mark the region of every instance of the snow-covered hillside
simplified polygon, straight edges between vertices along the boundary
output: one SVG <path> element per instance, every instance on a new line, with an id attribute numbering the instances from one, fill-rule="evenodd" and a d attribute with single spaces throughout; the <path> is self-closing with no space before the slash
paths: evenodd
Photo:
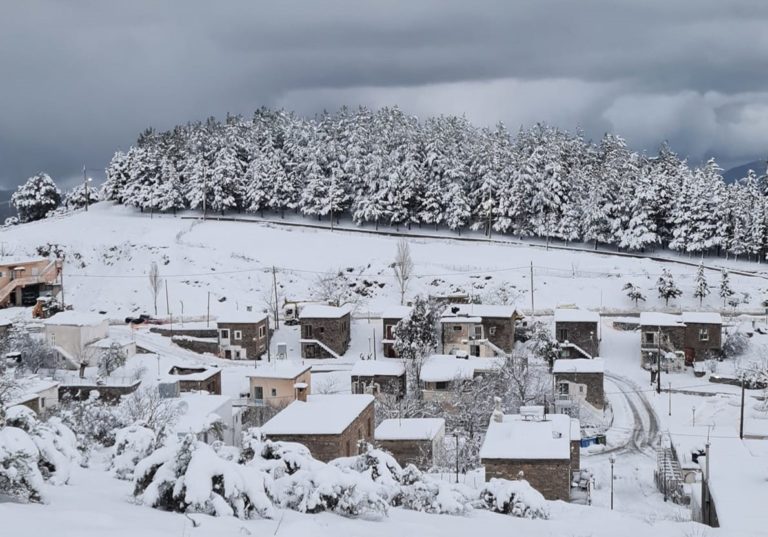
<path id="1" fill-rule="evenodd" d="M 104 202 L 92 206 L 90 210 L 2 229 L 3 252 L 17 256 L 34 255 L 39 246 L 58 245 L 66 254 L 64 277 L 65 301 L 79 309 L 105 311 L 112 319 L 140 311 L 154 313 L 147 275 L 152 262 L 157 262 L 168 289 L 168 302 L 163 291 L 158 301 L 158 312 L 185 316 L 205 314 L 210 291 L 211 315 L 246 307 L 265 308 L 264 294 L 271 292 L 273 265 L 284 298 L 296 300 L 310 300 L 319 275 L 342 270 L 348 283 L 363 291 L 357 314 L 375 313 L 400 300 L 391 267 L 398 237 L 278 225 L 262 222 L 235 222 L 152 215 Z M 687 263 L 664 263 L 648 259 L 582 251 L 576 252 L 512 243 L 470 242 L 439 238 L 410 238 L 416 276 L 406 297 L 419 293 L 442 294 L 461 290 L 476 295 L 485 302 L 509 302 L 526 311 L 530 310 L 530 272 L 533 263 L 535 309 L 541 312 L 567 303 L 608 312 L 633 312 L 636 307 L 621 288 L 628 282 L 636 284 L 647 298 L 639 309 L 665 310 L 664 301 L 657 297 L 656 282 L 663 269 L 668 269 L 683 292 L 682 298 L 671 301 L 668 310 L 699 309 L 693 294 L 696 259 L 676 258 Z M 763 276 L 732 275 L 730 284 L 737 294 L 748 293 L 749 297 L 736 311 L 759 311 L 767 283 Z M 719 271 L 709 269 L 706 274 L 712 293 L 704 300 L 703 309 L 723 309 L 723 300 L 718 297 Z M 728 262 L 728 267 L 753 271 L 761 266 L 752 263 Z M 719 258 L 711 262 L 719 266 L 726 262 Z M 308 225 L 311 220 L 297 220 Z"/>

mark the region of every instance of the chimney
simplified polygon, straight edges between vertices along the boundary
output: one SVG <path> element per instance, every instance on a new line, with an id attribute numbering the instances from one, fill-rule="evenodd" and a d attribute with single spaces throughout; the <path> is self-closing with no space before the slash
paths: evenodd
<path id="1" fill-rule="evenodd" d="M 494 397 L 494 410 L 492 414 L 492 421 L 499 423 L 503 422 L 503 412 L 501 408 L 501 398 L 497 397 Z"/>
<path id="2" fill-rule="evenodd" d="M 307 402 L 307 385 L 303 383 L 299 383 L 294 386 L 296 390 L 296 400 L 304 402 Z"/>

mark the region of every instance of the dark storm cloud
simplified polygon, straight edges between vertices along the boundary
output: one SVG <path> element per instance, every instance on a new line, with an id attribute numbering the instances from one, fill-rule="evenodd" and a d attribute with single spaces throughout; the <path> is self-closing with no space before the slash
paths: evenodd
<path id="1" fill-rule="evenodd" d="M 260 105 L 283 106 L 309 114 L 344 104 L 399 105 L 413 114 L 462 113 L 481 124 L 504 120 L 511 128 L 542 119 L 570 129 L 580 126 L 595 138 L 607 130 L 617 130 L 636 148 L 653 150 L 659 141 L 668 137 L 680 152 L 696 160 L 715 154 L 724 164 L 764 157 L 768 146 L 768 5 L 761 0 L 595 1 L 434 1 L 340 2 L 172 1 L 27 0 L 7 3 L 0 9 L 0 186 L 13 185 L 42 168 L 61 180 L 73 180 L 83 165 L 102 169 L 116 148 L 126 149 L 144 127 L 167 128 L 177 123 L 230 112 L 247 114 Z"/>

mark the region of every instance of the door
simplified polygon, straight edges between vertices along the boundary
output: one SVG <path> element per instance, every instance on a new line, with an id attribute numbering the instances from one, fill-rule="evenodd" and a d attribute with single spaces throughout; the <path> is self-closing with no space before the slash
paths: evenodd
<path id="1" fill-rule="evenodd" d="M 253 388 L 253 397 L 254 403 L 258 404 L 262 404 L 263 402 L 263 387 L 259 386 Z"/>

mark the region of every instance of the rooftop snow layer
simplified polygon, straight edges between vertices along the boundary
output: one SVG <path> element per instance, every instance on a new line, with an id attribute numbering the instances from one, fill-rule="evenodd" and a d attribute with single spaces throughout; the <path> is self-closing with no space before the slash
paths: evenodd
<path id="1" fill-rule="evenodd" d="M 179 399 L 181 403 L 181 415 L 173 427 L 176 432 L 181 433 L 197 433 L 205 431 L 214 423 L 221 420 L 222 416 L 219 413 L 221 409 L 231 402 L 230 396 L 221 395 L 213 395 L 197 393 L 183 393 Z M 224 425 L 231 426 L 225 423 Z"/>
<path id="2" fill-rule="evenodd" d="M 554 313 L 554 318 L 555 322 L 592 322 L 597 323 L 600 321 L 600 317 L 599 313 L 586 310 L 560 308 L 562 309 L 556 309 Z"/>
<path id="3" fill-rule="evenodd" d="M 261 429 L 265 435 L 336 435 L 342 433 L 374 400 L 373 396 L 367 395 L 334 394 L 332 395 L 310 395 L 307 402 L 295 401 L 267 422 Z"/>
<path id="4" fill-rule="evenodd" d="M 268 315 L 262 312 L 235 311 L 221 314 L 217 316 L 217 323 L 234 324 L 257 324 L 264 321 Z"/>
<path id="5" fill-rule="evenodd" d="M 604 373 L 605 367 L 603 359 L 599 358 L 593 359 L 561 359 L 555 360 L 552 371 L 554 374 L 561 373 Z"/>
<path id="6" fill-rule="evenodd" d="M 681 318 L 684 323 L 690 323 L 694 324 L 698 323 L 703 324 L 722 324 L 722 318 L 719 312 L 682 312 Z"/>
<path id="7" fill-rule="evenodd" d="M 405 366 L 400 360 L 394 359 L 383 359 L 381 360 L 358 360 L 353 366 L 351 373 L 352 376 L 373 376 L 377 375 L 390 376 L 400 376 L 405 374 Z"/>
<path id="8" fill-rule="evenodd" d="M 300 318 L 339 318 L 351 312 L 352 308 L 348 305 L 346 305 L 339 307 L 324 305 L 309 304 L 300 309 Z"/>
<path id="9" fill-rule="evenodd" d="M 413 307 L 407 306 L 391 306 L 382 311 L 381 316 L 382 319 L 402 319 L 409 316 Z"/>
<path id="10" fill-rule="evenodd" d="M 449 304 L 443 312 L 442 318 L 455 317 L 477 317 L 500 318 L 511 318 L 515 313 L 515 309 L 513 306 L 501 305 L 479 304 Z"/>
<path id="11" fill-rule="evenodd" d="M 270 362 L 265 364 L 261 364 L 251 371 L 247 376 L 251 378 L 292 379 L 294 379 L 312 368 L 311 366 L 298 362 L 286 360 L 279 360 Z"/>
<path id="12" fill-rule="evenodd" d="M 445 427 L 445 420 L 441 418 L 411 418 L 407 419 L 385 419 L 381 423 L 375 430 L 375 440 L 433 440 Z"/>
<path id="13" fill-rule="evenodd" d="M 453 355 L 432 355 L 423 363 L 420 375 L 421 380 L 427 382 L 447 382 L 458 379 L 463 379 L 465 380 L 473 378 L 476 372 L 489 371 L 500 365 L 503 358 L 482 358 L 470 356 L 465 358 L 458 358 Z"/>
<path id="14" fill-rule="evenodd" d="M 545 459 L 550 460 L 563 460 L 570 459 L 570 441 L 574 428 L 570 417 L 562 414 L 548 414 L 545 420 L 525 420 L 519 415 L 504 415 L 501 422 L 497 422 L 491 419 L 480 453 L 481 459 L 500 459 L 523 460 Z"/>
<path id="15" fill-rule="evenodd" d="M 666 326 L 670 327 L 677 326 L 684 326 L 681 316 L 671 314 L 655 312 L 641 312 L 640 317 L 640 326 Z"/>
<path id="16" fill-rule="evenodd" d="M 68 311 L 60 312 L 42 322 L 46 325 L 88 326 L 97 326 L 109 320 L 105 317 L 94 313 L 70 310 Z"/>

